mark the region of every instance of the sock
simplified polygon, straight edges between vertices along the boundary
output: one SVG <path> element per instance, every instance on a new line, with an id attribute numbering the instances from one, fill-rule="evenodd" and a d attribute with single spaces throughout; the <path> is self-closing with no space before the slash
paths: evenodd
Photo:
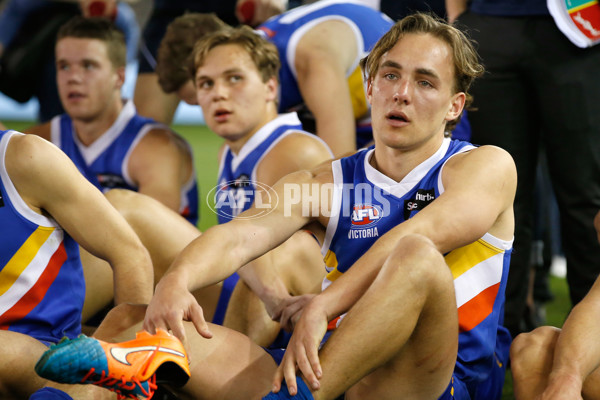
<path id="1" fill-rule="evenodd" d="M 53 388 L 49 387 L 45 387 L 38 390 L 30 396 L 29 400 L 74 400 L 68 394 L 60 390 Z"/>
<path id="2" fill-rule="evenodd" d="M 298 392 L 295 396 L 290 395 L 286 384 L 283 381 L 279 393 L 269 393 L 267 396 L 263 397 L 263 400 L 281 400 L 285 399 L 302 400 L 314 400 L 313 396 L 309 389 L 305 383 L 300 377 L 296 377 L 297 386 Z"/>

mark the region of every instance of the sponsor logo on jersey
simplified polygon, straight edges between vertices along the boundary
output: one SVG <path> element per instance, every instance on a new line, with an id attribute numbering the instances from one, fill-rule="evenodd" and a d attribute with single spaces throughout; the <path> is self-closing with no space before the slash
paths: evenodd
<path id="1" fill-rule="evenodd" d="M 107 173 L 101 173 L 97 174 L 97 178 L 101 186 L 106 189 L 121 188 L 128 188 L 128 184 L 123 177 L 117 174 Z"/>
<path id="2" fill-rule="evenodd" d="M 273 38 L 275 36 L 276 32 L 266 27 L 262 26 L 260 27 L 258 27 L 257 30 L 260 34 L 261 33 L 269 39 Z"/>
<path id="3" fill-rule="evenodd" d="M 372 227 L 374 228 L 358 229 L 350 229 L 348 232 L 348 239 L 360 239 L 377 237 L 379 236 L 377 227 Z"/>
<path id="4" fill-rule="evenodd" d="M 376 224 L 380 220 L 382 216 L 382 211 L 380 207 L 375 205 L 367 204 L 362 204 L 353 206 L 353 211 L 351 217 L 352 228 L 365 228 L 372 225 Z"/>
<path id="5" fill-rule="evenodd" d="M 359 239 L 370 238 L 379 236 L 377 227 L 375 226 L 384 215 L 380 206 L 369 204 L 354 205 L 351 217 L 351 228 L 348 233 L 348 239 Z"/>
<path id="6" fill-rule="evenodd" d="M 434 189 L 427 190 L 419 189 L 416 193 L 414 199 L 404 201 L 404 218 L 405 220 L 409 219 L 410 215 L 414 211 L 422 210 L 424 208 L 435 199 L 435 193 Z"/>

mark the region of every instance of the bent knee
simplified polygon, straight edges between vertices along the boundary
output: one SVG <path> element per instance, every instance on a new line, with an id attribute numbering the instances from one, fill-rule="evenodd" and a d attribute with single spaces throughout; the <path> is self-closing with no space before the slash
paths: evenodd
<path id="1" fill-rule="evenodd" d="M 558 328 L 550 326 L 542 326 L 530 332 L 519 334 L 513 341 L 511 345 L 510 352 L 511 365 L 515 368 L 523 367 L 533 361 L 539 359 L 552 353 L 561 330 Z"/>
<path id="2" fill-rule="evenodd" d="M 105 196 L 110 203 L 118 210 L 132 203 L 139 194 L 133 191 L 125 189 L 111 189 L 105 193 Z"/>
<path id="3" fill-rule="evenodd" d="M 397 243 L 393 250 L 388 257 L 382 269 L 382 273 L 387 275 L 391 282 L 391 276 L 399 276 L 403 281 L 412 280 L 418 285 L 433 285 L 438 283 L 445 287 L 452 282 L 452 276 L 449 268 L 442 255 L 437 249 L 431 240 L 422 235 L 416 234 L 411 234 L 401 238 Z"/>

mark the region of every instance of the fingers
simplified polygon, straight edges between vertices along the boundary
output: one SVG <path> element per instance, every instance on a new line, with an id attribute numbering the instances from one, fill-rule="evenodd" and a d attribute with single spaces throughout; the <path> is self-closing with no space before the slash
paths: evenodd
<path id="1" fill-rule="evenodd" d="M 318 390 L 320 386 L 319 379 L 322 373 L 320 363 L 318 356 L 318 348 L 311 343 L 305 343 L 299 346 L 295 352 L 296 359 L 295 364 L 297 364 L 300 371 L 309 385 L 314 390 Z M 289 388 L 289 381 L 290 377 L 287 373 L 291 370 L 287 369 L 285 370 L 285 378 Z M 293 376 L 295 376 L 295 365 L 294 367 Z M 294 379 L 294 386 L 296 386 L 295 377 Z"/>
<path id="2" fill-rule="evenodd" d="M 275 393 L 279 392 L 281 388 L 281 383 L 283 379 L 283 362 L 281 363 L 277 369 L 274 376 L 272 386 L 272 392 Z"/>
<path id="3" fill-rule="evenodd" d="M 298 301 L 289 305 L 282 311 L 279 322 L 284 329 L 291 332 L 293 329 L 295 324 L 298 320 L 300 318 L 301 312 L 304 306 L 303 302 Z"/>
<path id="4" fill-rule="evenodd" d="M 190 311 L 190 318 L 196 329 L 199 334 L 203 337 L 208 339 L 213 337 L 213 335 L 209 328 L 209 326 L 204 317 L 202 309 L 199 305 L 197 307 L 193 307 Z"/>

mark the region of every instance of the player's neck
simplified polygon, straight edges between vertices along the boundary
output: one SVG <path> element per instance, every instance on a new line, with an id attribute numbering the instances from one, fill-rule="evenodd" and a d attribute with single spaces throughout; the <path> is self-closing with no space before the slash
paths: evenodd
<path id="1" fill-rule="evenodd" d="M 397 182 L 399 182 L 420 164 L 430 157 L 440 148 L 443 137 L 439 140 L 432 140 L 414 149 L 399 149 L 383 145 L 375 146 L 375 150 L 369 162 L 375 169 Z"/>
<path id="2" fill-rule="evenodd" d="M 84 146 L 88 146 L 95 142 L 100 137 L 113 125 L 123 108 L 123 102 L 119 97 L 118 101 L 112 102 L 100 112 L 97 116 L 88 119 L 80 118 L 73 118 L 73 126 L 78 138 Z"/>
<path id="3" fill-rule="evenodd" d="M 266 112 L 263 119 L 261 123 L 256 125 L 256 127 L 251 130 L 247 133 L 239 136 L 240 137 L 233 140 L 226 140 L 226 143 L 234 154 L 238 155 L 241 150 L 246 143 L 261 129 L 268 123 L 278 117 L 277 110 L 273 108 Z"/>

